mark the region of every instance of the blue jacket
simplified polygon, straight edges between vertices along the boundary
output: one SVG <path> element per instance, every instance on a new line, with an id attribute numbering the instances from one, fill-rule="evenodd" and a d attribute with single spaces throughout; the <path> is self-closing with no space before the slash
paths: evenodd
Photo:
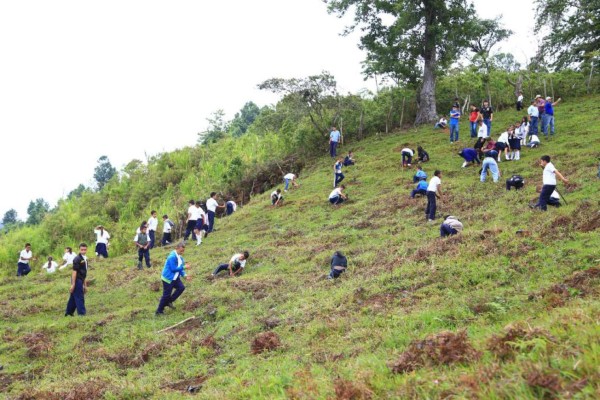
<path id="1" fill-rule="evenodd" d="M 178 265 L 178 259 L 177 254 L 174 249 L 168 256 L 163 269 L 161 279 L 166 282 L 170 283 L 174 280 L 176 275 L 185 277 L 186 275 L 184 267 L 185 267 L 185 263 L 183 257 L 179 256 L 181 260 L 181 265 Z"/>
<path id="2" fill-rule="evenodd" d="M 423 171 L 422 170 L 418 170 L 415 175 L 416 178 L 419 179 L 425 179 L 427 178 L 427 174 Z"/>
<path id="3" fill-rule="evenodd" d="M 477 157 L 477 153 L 474 149 L 470 148 L 466 148 L 461 151 L 461 155 L 467 162 L 471 162 L 475 160 Z"/>
<path id="4" fill-rule="evenodd" d="M 426 191 L 428 187 L 428 185 L 427 181 L 423 180 L 421 181 L 419 181 L 418 186 L 417 184 L 416 190 L 424 190 Z"/>

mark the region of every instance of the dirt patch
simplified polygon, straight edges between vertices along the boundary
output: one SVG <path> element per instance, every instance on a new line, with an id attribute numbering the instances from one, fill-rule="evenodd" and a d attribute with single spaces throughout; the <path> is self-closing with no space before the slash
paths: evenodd
<path id="1" fill-rule="evenodd" d="M 215 335 L 208 335 L 199 342 L 199 343 L 202 347 L 214 349 L 215 351 L 219 351 L 220 347 L 217 341 L 214 336 Z"/>
<path id="2" fill-rule="evenodd" d="M 429 262 L 432 256 L 443 256 L 450 257 L 457 256 L 460 252 L 460 244 L 463 243 L 463 234 L 459 234 L 444 238 L 439 238 L 433 241 L 429 241 L 430 244 L 419 247 L 413 254 L 408 257 L 408 261 L 423 262 Z"/>
<path id="3" fill-rule="evenodd" d="M 115 317 L 112 313 L 105 318 L 104 319 L 97 322 L 96 321 L 96 326 L 98 327 L 102 327 L 106 325 L 114 319 Z"/>
<path id="4" fill-rule="evenodd" d="M 338 400 L 367 400 L 373 398 L 373 392 L 363 385 L 360 385 L 347 380 L 340 379 L 335 381 L 334 386 L 336 398 Z"/>
<path id="5" fill-rule="evenodd" d="M 560 378 L 558 374 L 554 372 L 550 372 L 542 371 L 536 368 L 532 368 L 529 372 L 526 372 L 523 376 L 527 383 L 534 391 L 536 395 L 536 398 L 543 399 L 551 399 L 558 398 L 563 386 Z"/>
<path id="6" fill-rule="evenodd" d="M 189 300 L 183 305 L 182 309 L 185 311 L 192 312 L 205 305 L 208 303 L 208 299 L 202 297 L 191 300 Z"/>
<path id="7" fill-rule="evenodd" d="M 547 301 L 548 305 L 552 308 L 563 306 L 569 298 L 582 297 L 599 293 L 600 273 L 600 267 L 593 267 L 586 270 L 576 272 L 559 284 L 554 285 L 537 293 L 533 293 L 529 295 L 529 300 L 543 299 Z"/>
<path id="8" fill-rule="evenodd" d="M 197 393 L 202 388 L 203 384 L 208 378 L 207 376 L 199 376 L 197 377 L 191 378 L 165 384 L 161 386 L 161 389 L 167 389 L 184 392 L 191 393 Z"/>
<path id="9" fill-rule="evenodd" d="M 279 337 L 275 332 L 270 331 L 268 332 L 259 333 L 254 339 L 251 345 L 252 354 L 258 354 L 262 353 L 266 351 L 270 351 L 281 347 L 281 342 Z"/>
<path id="10" fill-rule="evenodd" d="M 256 280 L 237 280 L 232 282 L 232 286 L 237 289 L 247 293 L 251 293 L 253 298 L 256 300 L 259 300 L 269 296 L 270 292 L 275 290 L 283 282 L 282 279 L 276 279 L 272 280 L 264 280 L 260 281 Z"/>
<path id="11" fill-rule="evenodd" d="M 95 343 L 102 342 L 102 335 L 101 335 L 97 333 L 93 333 L 82 337 L 81 342 L 84 343 Z"/>
<path id="12" fill-rule="evenodd" d="M 510 325 L 504 328 L 504 334 L 500 335 L 494 335 L 489 339 L 487 348 L 498 358 L 504 361 L 513 359 L 516 353 L 531 351 L 535 345 L 534 339 L 543 339 L 553 343 L 555 340 L 547 331 L 537 328 L 525 327 L 521 325 Z M 524 344 L 527 340 L 531 343 Z"/>
<path id="13" fill-rule="evenodd" d="M 150 283 L 149 287 L 152 292 L 156 292 L 160 291 L 161 287 L 161 282 L 157 281 L 153 281 L 155 282 Z"/>
<path id="14" fill-rule="evenodd" d="M 17 398 L 17 399 L 21 400 L 91 400 L 102 399 L 105 393 L 108 389 L 108 383 L 102 380 L 92 379 L 76 386 L 67 391 L 57 392 L 35 391 L 32 389 L 28 389 Z"/>
<path id="15" fill-rule="evenodd" d="M 477 359 L 482 355 L 470 344 L 466 331 L 460 331 L 457 333 L 445 331 L 428 337 L 424 340 L 413 341 L 401 355 L 399 359 L 389 366 L 393 373 L 403 373 L 413 371 L 426 366 L 445 365 L 460 363 L 464 364 Z"/>
<path id="16" fill-rule="evenodd" d="M 48 354 L 53 345 L 49 335 L 43 332 L 34 332 L 28 334 L 23 337 L 23 341 L 27 348 L 27 356 L 30 358 L 37 358 Z"/>
<path id="17" fill-rule="evenodd" d="M 100 350 L 96 353 L 98 357 L 100 357 L 114 363 L 119 367 L 124 369 L 131 368 L 137 368 L 148 362 L 152 358 L 158 356 L 164 348 L 164 343 L 149 343 L 137 354 L 134 349 L 124 348 L 113 354 L 106 354 L 104 350 Z"/>

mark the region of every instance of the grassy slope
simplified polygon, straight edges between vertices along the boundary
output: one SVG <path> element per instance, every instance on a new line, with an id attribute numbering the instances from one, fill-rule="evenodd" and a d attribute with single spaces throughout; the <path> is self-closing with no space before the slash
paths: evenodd
<path id="1" fill-rule="evenodd" d="M 598 98 L 587 98 L 576 104 L 564 103 L 557 108 L 558 136 L 540 149 L 524 150 L 521 162 L 501 164 L 503 179 L 517 172 L 527 177 L 526 190 L 506 192 L 502 184 L 480 183 L 473 168 L 460 169 L 461 161 L 445 135 L 425 128 L 355 144 L 358 166 L 345 169 L 347 189 L 352 201 L 335 210 L 326 203 L 332 179 L 330 158 L 323 158 L 302 173 L 302 187 L 289 193 L 284 208 L 270 210 L 266 193 L 228 219 L 217 221 L 217 231 L 200 248 L 188 247 L 185 258 L 192 263 L 194 280 L 188 283 L 177 310 L 157 319 L 153 315 L 159 295 L 152 287 L 157 282 L 166 251 L 159 248 L 151 253 L 157 266 L 150 271 L 136 272 L 132 255 L 96 262 L 89 275 L 95 279 L 87 297 L 89 315 L 85 318 L 62 318 L 69 282 L 65 271 L 49 276 L 39 273 L 22 280 L 8 279 L 0 285 L 1 323 L 0 363 L 6 366 L 0 377 L 0 388 L 13 398 L 20 394 L 47 399 L 50 393 L 79 393 L 85 399 L 103 393 L 106 398 L 184 398 L 186 386 L 204 381 L 197 398 L 322 398 L 342 396 L 435 398 L 445 396 L 493 398 L 538 398 L 547 391 L 589 399 L 600 394 L 600 364 L 598 279 L 585 281 L 583 286 L 568 286 L 563 293 L 532 296 L 570 277 L 573 272 L 599 265 L 599 188 L 596 176 L 600 135 Z M 408 200 L 413 170 L 400 170 L 398 148 L 421 143 L 434 160 L 424 166 L 427 173 L 442 169 L 445 197 L 440 212 L 457 215 L 466 226 L 463 235 L 446 240 L 438 239 L 438 224 L 424 224 L 424 199 Z M 411 341 L 446 330 L 457 331 L 466 328 L 471 344 L 482 353 L 480 361 L 446 366 L 431 365 L 403 374 L 391 374 L 388 364 L 396 361 Z M 534 187 L 541 179 L 541 171 L 535 164 L 541 154 L 551 154 L 558 169 L 577 185 L 566 195 L 570 205 L 543 213 L 531 211 L 526 204 L 536 196 Z M 518 342 L 514 357 L 501 360 L 487 349 L 491 336 L 501 334 L 508 323 L 546 330 L 549 335 Z M 241 248 L 252 252 L 246 274 L 237 279 L 206 280 L 210 270 Z M 254 336 L 266 329 L 264 319 L 277 319 L 280 325 L 272 329 L 281 338 L 282 348 L 254 356 L 249 349 Z M 336 248 L 347 252 L 351 270 L 335 283 L 323 280 L 330 256 Z M 158 330 L 195 314 L 202 322 L 171 333 L 156 334 Z M 494 131 L 518 118 L 514 111 L 497 115 Z M 532 232 L 528 238 L 514 235 L 519 228 Z M 468 133 L 464 122 L 461 131 L 462 145 Z"/>

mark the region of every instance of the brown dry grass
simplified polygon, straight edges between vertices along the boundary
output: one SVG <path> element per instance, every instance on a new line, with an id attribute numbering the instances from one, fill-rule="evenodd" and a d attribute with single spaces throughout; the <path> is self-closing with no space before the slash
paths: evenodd
<path id="1" fill-rule="evenodd" d="M 504 328 L 504 333 L 501 335 L 494 335 L 489 339 L 487 348 L 497 357 L 502 360 L 506 360 L 513 359 L 516 353 L 519 351 L 518 342 L 523 341 L 529 341 L 533 339 L 542 338 L 551 342 L 555 342 L 555 339 L 545 330 L 517 324 L 518 325 L 509 325 Z M 532 343 L 523 348 L 524 351 L 528 351 L 532 349 L 534 345 Z"/>
<path id="2" fill-rule="evenodd" d="M 355 383 L 351 381 L 341 379 L 335 380 L 334 386 L 336 398 L 338 400 L 370 400 L 373 396 L 373 392 L 367 387 L 363 384 Z"/>
<path id="3" fill-rule="evenodd" d="M 43 355 L 47 355 L 53 344 L 51 340 L 49 335 L 44 332 L 35 332 L 27 334 L 23 337 L 23 341 L 27 348 L 27 356 L 31 358 L 37 358 Z"/>
<path id="4" fill-rule="evenodd" d="M 281 342 L 279 336 L 275 333 L 271 331 L 259 333 L 252 342 L 251 346 L 251 350 L 253 354 L 258 354 L 262 353 L 266 351 L 270 351 L 281 347 Z"/>

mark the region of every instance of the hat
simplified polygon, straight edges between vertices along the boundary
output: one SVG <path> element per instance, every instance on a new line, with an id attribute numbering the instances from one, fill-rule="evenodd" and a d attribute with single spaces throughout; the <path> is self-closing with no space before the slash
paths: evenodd
<path id="1" fill-rule="evenodd" d="M 542 96 L 538 94 L 538 96 L 537 94 L 535 98 L 538 99 L 536 98 L 541 98 Z"/>
<path id="2" fill-rule="evenodd" d="M 545 100 L 550 100 L 553 98 L 549 96 L 545 98 L 547 99 Z"/>

